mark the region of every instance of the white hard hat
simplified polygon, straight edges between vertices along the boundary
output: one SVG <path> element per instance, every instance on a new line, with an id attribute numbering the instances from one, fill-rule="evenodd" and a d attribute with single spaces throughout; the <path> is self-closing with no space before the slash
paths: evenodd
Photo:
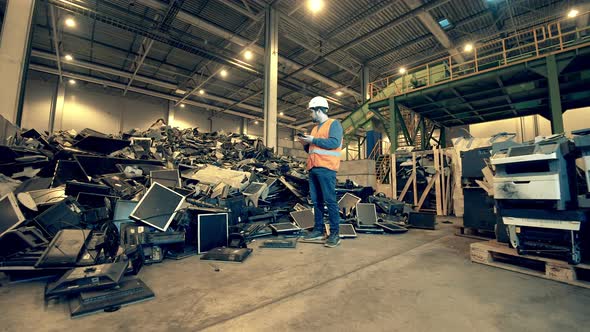
<path id="1" fill-rule="evenodd" d="M 322 107 L 326 109 L 326 111 L 329 107 L 327 99 L 323 97 L 319 96 L 313 98 L 309 101 L 308 108 L 309 109 L 310 109 L 318 107 Z"/>

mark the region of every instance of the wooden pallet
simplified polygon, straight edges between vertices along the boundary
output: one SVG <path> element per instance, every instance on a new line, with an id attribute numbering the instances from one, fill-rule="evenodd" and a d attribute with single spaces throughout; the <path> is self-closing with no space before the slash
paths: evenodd
<path id="1" fill-rule="evenodd" d="M 470 253 L 472 262 L 483 264 L 543 278 L 586 288 L 590 288 L 590 265 L 586 264 L 571 265 L 564 261 L 548 258 L 526 255 L 518 255 L 515 249 L 510 248 L 506 245 L 494 241 L 480 242 L 472 243 Z"/>
<path id="2" fill-rule="evenodd" d="M 494 232 L 484 231 L 479 230 L 479 229 L 461 226 L 455 226 L 456 230 L 455 231 L 455 235 L 457 236 L 476 239 L 486 241 L 490 240 L 495 239 L 495 234 Z"/>

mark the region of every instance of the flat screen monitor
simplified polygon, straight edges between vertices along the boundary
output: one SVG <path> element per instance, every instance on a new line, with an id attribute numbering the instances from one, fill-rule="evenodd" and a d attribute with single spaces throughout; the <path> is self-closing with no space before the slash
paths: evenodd
<path id="1" fill-rule="evenodd" d="M 315 223 L 314 214 L 312 209 L 305 209 L 307 210 L 303 210 L 289 213 L 291 216 L 300 228 L 305 229 L 310 229 L 314 227 Z"/>
<path id="2" fill-rule="evenodd" d="M 185 197 L 166 187 L 158 183 L 154 183 L 139 202 L 129 217 L 142 222 L 162 231 L 166 231 L 178 211 L 184 202 Z"/>
<path id="3" fill-rule="evenodd" d="M 377 222 L 377 218 L 375 204 L 371 203 L 358 203 L 356 206 L 357 220 L 360 225 L 373 225 Z"/>
<path id="4" fill-rule="evenodd" d="M 20 209 L 13 193 L 9 193 L 0 199 L 0 237 L 6 232 L 17 227 L 26 220 Z"/>
<path id="5" fill-rule="evenodd" d="M 151 171 L 150 174 L 151 179 L 151 183 L 158 183 L 164 186 L 172 188 L 181 187 L 180 175 L 177 168 L 172 170 L 165 170 Z"/>
<path id="6" fill-rule="evenodd" d="M 227 246 L 228 238 L 228 213 L 218 213 L 216 214 L 202 214 L 198 215 L 197 245 L 198 253 L 200 254 L 208 251 L 214 248 Z"/>

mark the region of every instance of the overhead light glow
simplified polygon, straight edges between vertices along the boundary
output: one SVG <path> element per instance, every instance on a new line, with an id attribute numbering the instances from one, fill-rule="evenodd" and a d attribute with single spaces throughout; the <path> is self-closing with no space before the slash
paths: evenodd
<path id="1" fill-rule="evenodd" d="M 246 50 L 244 53 L 244 58 L 247 60 L 251 60 L 253 58 L 253 54 L 250 50 Z"/>
<path id="2" fill-rule="evenodd" d="M 201 89 L 199 92 L 199 94 L 204 95 L 205 94 L 205 90 Z"/>
<path id="3" fill-rule="evenodd" d="M 68 83 L 71 85 L 75 85 L 76 83 L 77 82 L 73 79 L 69 79 Z"/>
<path id="4" fill-rule="evenodd" d="M 259 124 L 259 121 L 257 120 L 253 123 L 257 125 Z"/>
<path id="5" fill-rule="evenodd" d="M 67 18 L 64 23 L 65 23 L 66 26 L 72 28 L 76 26 L 76 21 L 72 18 Z"/>
<path id="6" fill-rule="evenodd" d="M 567 17 L 568 16 L 570 18 L 575 18 L 579 13 L 580 12 L 576 9 L 571 9 L 568 13 Z"/>
<path id="7" fill-rule="evenodd" d="M 183 104 L 182 102 L 180 105 L 181 108 L 184 108 L 185 106 L 184 102 Z"/>
<path id="8" fill-rule="evenodd" d="M 225 69 L 221 70 L 220 73 L 221 77 L 225 77 L 223 78 L 227 77 L 228 73 Z"/>
<path id="9" fill-rule="evenodd" d="M 308 0 L 307 2 L 307 6 L 309 10 L 313 13 L 317 13 L 317 12 L 321 11 L 324 6 L 324 4 L 323 0 Z"/>
<path id="10" fill-rule="evenodd" d="M 181 89 L 176 89 L 175 92 L 176 94 L 180 94 L 182 95 L 186 93 L 186 91 Z"/>
<path id="11" fill-rule="evenodd" d="M 473 44 L 469 43 L 467 43 L 464 47 L 464 52 L 469 52 L 473 51 Z"/>
<path id="12" fill-rule="evenodd" d="M 343 94 L 343 92 L 341 91 L 337 91 L 336 94 L 338 96 L 342 96 Z"/>
<path id="13" fill-rule="evenodd" d="M 406 71 L 405 67 L 401 67 L 399 70 L 400 75 L 401 74 L 404 74 Z"/>
<path id="14" fill-rule="evenodd" d="M 280 112 L 279 114 L 280 116 L 284 116 L 284 112 Z"/>
<path id="15" fill-rule="evenodd" d="M 72 61 L 73 59 L 73 58 L 70 54 L 66 54 L 64 57 L 64 59 L 68 61 Z"/>

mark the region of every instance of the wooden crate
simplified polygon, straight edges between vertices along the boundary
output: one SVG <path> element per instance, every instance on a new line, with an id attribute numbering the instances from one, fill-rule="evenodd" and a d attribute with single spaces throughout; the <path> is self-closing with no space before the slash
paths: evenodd
<path id="1" fill-rule="evenodd" d="M 483 264 L 547 279 L 587 288 L 590 288 L 590 265 L 586 264 L 571 265 L 564 261 L 549 258 L 527 255 L 518 255 L 515 249 L 510 248 L 506 245 L 494 241 L 478 242 L 470 244 L 470 256 L 472 262 Z"/>

